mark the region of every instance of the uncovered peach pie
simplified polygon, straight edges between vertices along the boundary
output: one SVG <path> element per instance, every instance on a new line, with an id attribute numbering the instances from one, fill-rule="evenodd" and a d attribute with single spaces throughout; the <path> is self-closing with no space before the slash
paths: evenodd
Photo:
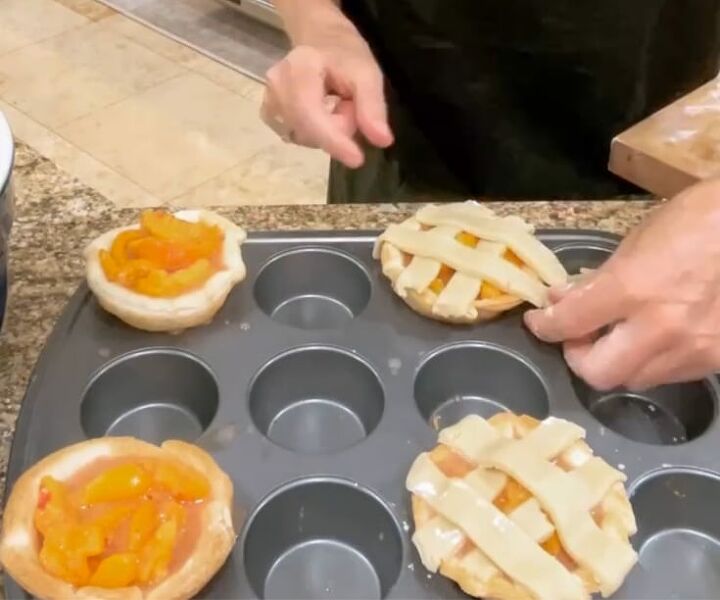
<path id="1" fill-rule="evenodd" d="M 638 559 L 628 539 L 636 532 L 635 516 L 624 488 L 625 475 L 594 455 L 584 440 L 584 429 L 563 419 L 549 418 L 541 422 L 528 416 L 500 413 L 487 420 L 473 415 L 439 432 L 439 445 L 416 458 L 405 483 L 412 496 L 412 509 L 415 527 L 413 540 L 424 566 L 457 582 L 471 596 L 500 600 L 585 600 L 597 591 L 607 598 L 618 589 Z"/>
<path id="2" fill-rule="evenodd" d="M 211 457 L 197 447 L 182 442 L 170 441 L 159 447 L 130 438 L 106 438 L 79 443 L 48 456 L 25 473 L 14 486 L 5 511 L 0 551 L 3 566 L 20 585 L 39 598 L 66 598 L 180 599 L 192 597 L 211 579 L 229 555 L 236 537 L 231 520 L 232 484 Z"/>
<path id="3" fill-rule="evenodd" d="M 567 272 L 552 251 L 535 237 L 533 227 L 518 217 L 499 217 L 482 204 L 469 202 L 424 206 L 412 217 L 401 223 L 392 225 L 377 239 L 374 254 L 381 262 L 383 273 L 391 281 L 394 291 L 413 309 L 426 317 L 453 323 L 473 323 L 490 319 L 527 301 L 538 307 L 546 305 L 548 286 L 564 283 L 567 279 Z"/>
<path id="4" fill-rule="evenodd" d="M 226 219 L 209 211 L 182 211 L 175 214 L 157 210 L 142 212 L 139 225 L 116 229 L 104 234 L 89 244 L 85 251 L 87 280 L 89 286 L 105 309 L 134 327 L 151 331 L 177 331 L 209 322 L 223 304 L 231 289 L 246 276 L 240 248 L 246 236 L 244 231 Z"/>

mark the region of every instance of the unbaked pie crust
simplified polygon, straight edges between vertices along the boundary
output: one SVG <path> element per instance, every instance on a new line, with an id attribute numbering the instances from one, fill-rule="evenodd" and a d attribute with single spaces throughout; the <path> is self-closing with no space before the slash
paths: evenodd
<path id="1" fill-rule="evenodd" d="M 197 594 L 224 564 L 234 545 L 236 538 L 232 520 L 233 486 L 229 478 L 208 454 L 196 446 L 178 441 L 167 441 L 159 447 L 133 438 L 114 437 L 94 439 L 78 443 L 60 450 L 43 459 L 24 473 L 14 485 L 4 512 L 2 537 L 0 541 L 0 560 L 10 576 L 35 597 L 50 600 L 66 600 L 70 598 L 106 600 L 187 600 Z M 191 555 L 173 572 L 153 587 L 144 590 L 136 586 L 121 588 L 75 587 L 47 572 L 40 563 L 38 556 L 38 535 L 34 525 L 34 516 L 38 501 L 42 478 L 48 475 L 62 481 L 70 479 L 74 474 L 98 459 L 123 457 L 168 459 L 180 462 L 203 474 L 210 485 L 210 494 L 204 505 L 199 537 L 195 540 Z"/>
<path id="2" fill-rule="evenodd" d="M 535 237 L 534 228 L 519 217 L 500 217 L 482 204 L 469 202 L 424 206 L 412 217 L 401 223 L 392 225 L 375 241 L 374 256 L 381 261 L 383 273 L 391 281 L 394 291 L 413 309 L 426 317 L 452 323 L 474 323 L 491 319 L 525 302 L 541 307 L 546 305 L 548 287 L 567 282 L 567 273 L 553 252 Z M 438 276 L 444 264 L 455 272 L 439 294 L 431 289 L 431 284 Z M 479 297 L 484 281 L 501 290 L 502 295 L 484 300 Z M 474 249 L 456 240 L 456 236 L 461 233 L 470 234 L 478 240 Z M 509 249 L 524 263 L 521 267 L 503 257 Z"/>
<path id="3" fill-rule="evenodd" d="M 191 222 L 202 221 L 220 227 L 224 234 L 222 261 L 224 268 L 211 276 L 201 288 L 173 298 L 157 298 L 144 295 L 108 280 L 100 263 L 99 250 L 109 250 L 118 234 L 127 230 L 137 229 L 137 225 L 113 229 L 95 239 L 85 249 L 87 283 L 102 307 L 133 327 L 151 332 L 164 331 L 174 332 L 209 323 L 222 306 L 233 287 L 244 279 L 246 271 L 241 252 L 241 246 L 247 237 L 245 231 L 225 218 L 206 210 L 184 210 L 173 214 L 176 218 Z"/>
<path id="4" fill-rule="evenodd" d="M 624 488 L 625 475 L 594 455 L 583 439 L 584 429 L 563 419 L 549 418 L 539 424 L 533 419 L 503 412 L 487 420 L 473 415 L 439 432 L 439 445 L 431 452 L 421 454 L 411 467 L 405 486 L 412 495 L 412 509 L 415 527 L 413 540 L 424 566 L 457 582 L 466 593 L 476 597 L 499 600 L 586 600 L 597 591 L 607 598 L 618 589 L 638 558 L 628 539 L 636 532 L 635 516 Z M 507 514 L 495 505 L 511 477 L 528 491 L 529 497 Z M 544 549 L 542 545 L 557 533 L 566 562 Z"/>

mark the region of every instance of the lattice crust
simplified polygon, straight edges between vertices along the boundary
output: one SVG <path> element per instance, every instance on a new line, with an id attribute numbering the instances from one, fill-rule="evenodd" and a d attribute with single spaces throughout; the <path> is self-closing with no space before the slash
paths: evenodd
<path id="1" fill-rule="evenodd" d="M 384 273 L 390 280 L 396 293 L 415 310 L 428 317 L 444 321 L 466 323 L 490 319 L 527 301 L 537 306 L 546 306 L 548 286 L 567 282 L 567 273 L 554 254 L 534 236 L 534 228 L 518 217 L 499 217 L 482 205 L 470 201 L 437 206 L 431 205 L 421 208 L 415 216 L 399 224 L 391 225 L 376 241 L 374 256 L 380 259 Z M 439 291 L 432 286 L 445 269 L 451 269 L 452 275 Z M 481 289 L 488 283 L 500 292 L 489 298 L 482 297 Z M 517 260 L 507 260 L 509 250 Z"/>
<path id="2" fill-rule="evenodd" d="M 628 539 L 636 532 L 635 518 L 623 485 L 626 477 L 595 455 L 583 440 L 585 430 L 567 421 L 551 418 L 541 421 L 504 412 L 486 421 L 478 416 L 468 416 L 457 424 L 441 431 L 437 448 L 416 458 L 405 483 L 411 493 L 415 531 L 412 539 L 426 568 L 456 581 L 471 596 L 501 600 L 585 600 L 598 590 L 606 598 L 618 589 L 638 558 Z M 518 506 L 509 504 L 509 489 L 524 490 Z"/>

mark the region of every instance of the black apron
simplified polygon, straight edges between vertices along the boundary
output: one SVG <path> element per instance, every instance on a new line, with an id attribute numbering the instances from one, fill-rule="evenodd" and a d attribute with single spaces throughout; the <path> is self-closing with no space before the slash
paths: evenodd
<path id="1" fill-rule="evenodd" d="M 332 161 L 328 197 L 330 203 L 435 200 L 481 197 L 492 199 L 535 198 L 607 198 L 639 192 L 607 171 L 611 137 L 716 75 L 720 61 L 720 0 L 342 0 L 343 9 L 369 43 L 385 74 L 391 126 L 397 141 L 387 151 L 366 147 L 366 165 L 354 171 Z"/>

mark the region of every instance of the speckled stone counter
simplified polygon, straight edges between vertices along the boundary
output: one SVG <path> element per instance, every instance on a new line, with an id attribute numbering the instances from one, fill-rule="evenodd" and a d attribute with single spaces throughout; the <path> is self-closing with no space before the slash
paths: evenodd
<path id="1" fill-rule="evenodd" d="M 11 298 L 5 330 L 0 338 L 0 473 L 3 482 L 15 422 L 32 369 L 47 337 L 65 304 L 82 279 L 83 273 L 82 249 L 89 240 L 110 228 L 131 222 L 137 214 L 131 210 L 117 210 L 101 195 L 62 172 L 29 148 L 20 144 L 16 157 L 15 180 L 17 210 L 10 251 Z M 404 218 L 415 209 L 411 206 L 379 205 L 357 206 L 245 207 L 219 211 L 250 231 L 280 229 L 375 229 Z M 498 212 L 519 214 L 540 227 L 579 227 L 606 230 L 622 234 L 638 222 L 654 204 L 646 201 L 614 202 L 533 202 L 499 203 L 492 205 Z"/>

